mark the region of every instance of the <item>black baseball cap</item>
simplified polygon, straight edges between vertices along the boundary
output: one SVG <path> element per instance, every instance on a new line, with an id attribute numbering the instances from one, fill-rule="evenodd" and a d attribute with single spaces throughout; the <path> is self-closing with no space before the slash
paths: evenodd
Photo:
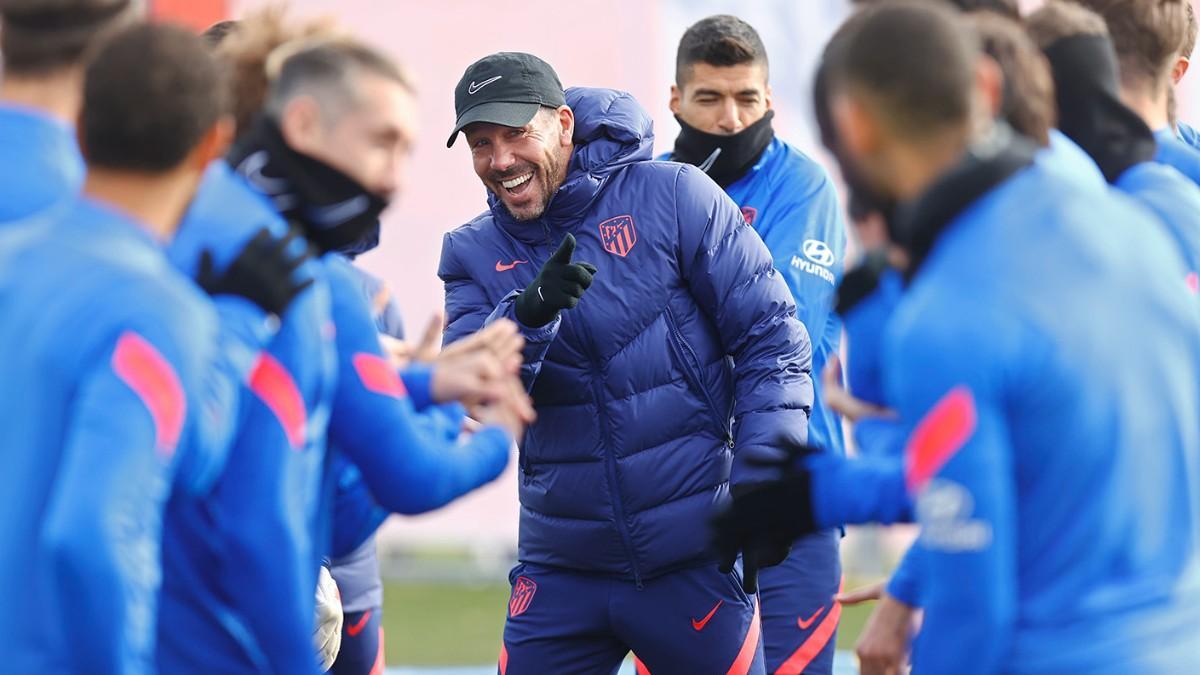
<path id="1" fill-rule="evenodd" d="M 522 127 L 530 122 L 541 106 L 557 108 L 565 104 L 564 92 L 558 76 L 548 63 L 530 54 L 514 52 L 501 52 L 481 58 L 467 68 L 455 89 L 456 124 L 447 142 L 447 147 L 451 147 L 460 131 L 471 123 L 484 122 L 513 127 Z"/>

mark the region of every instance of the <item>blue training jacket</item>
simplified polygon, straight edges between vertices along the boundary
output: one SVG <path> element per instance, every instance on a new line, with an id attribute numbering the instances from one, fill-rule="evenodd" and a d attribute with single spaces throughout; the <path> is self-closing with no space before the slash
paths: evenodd
<path id="1" fill-rule="evenodd" d="M 1200 185 L 1200 151 L 1193 148 L 1180 140 L 1170 128 L 1163 128 L 1154 133 L 1157 144 L 1157 150 L 1154 161 L 1173 167 L 1193 182 Z"/>
<path id="2" fill-rule="evenodd" d="M 0 574 L 21 588 L 7 597 L 0 624 L 5 643 L 5 671 L 16 673 L 154 673 L 153 650 L 160 577 L 159 556 L 163 510 L 171 488 L 195 493 L 209 489 L 227 439 L 212 431 L 223 427 L 223 410 L 211 407 L 208 392 L 217 349 L 217 317 L 208 298 L 168 264 L 159 244 L 140 225 L 101 205 L 79 198 L 54 215 L 0 228 L 0 342 L 9 346 L 0 362 L 0 376 L 6 395 L 0 410 L 0 447 L 4 448 L 6 467 L 0 474 Z"/>
<path id="3" fill-rule="evenodd" d="M 1162 222 L 1182 257 L 1189 277 L 1189 283 L 1196 284 L 1196 275 L 1200 270 L 1200 187 L 1171 166 L 1157 162 L 1144 162 L 1128 168 L 1113 182 L 1113 187 L 1129 196 L 1152 212 Z"/>
<path id="4" fill-rule="evenodd" d="M 335 252 L 324 256 L 332 295 L 339 375 L 329 428 L 330 451 L 341 454 L 357 467 L 378 506 L 391 512 L 415 514 L 433 510 L 496 478 L 507 464 L 512 438 L 502 427 L 488 425 L 466 440 L 450 439 L 439 430 L 433 430 L 419 421 L 417 411 L 430 405 L 431 370 L 418 369 L 402 379 L 383 355 L 368 300 L 363 295 L 360 277 L 350 261 Z M 322 554 L 329 554 L 332 544 L 330 524 L 334 509 L 334 491 L 341 476 L 335 455 L 333 465 L 327 470 L 323 500 Z"/>
<path id="5" fill-rule="evenodd" d="M 84 166 L 71 128 L 39 111 L 0 103 L 0 148 L 5 149 L 0 159 L 0 223 L 20 219 L 64 201 L 77 193 L 84 179 Z"/>
<path id="6" fill-rule="evenodd" d="M 1189 274 L 1188 283 L 1196 284 L 1195 274 L 1200 264 L 1200 189 L 1171 167 L 1155 162 L 1144 162 L 1127 169 L 1113 184 L 1113 188 L 1150 210 L 1166 226 L 1165 231 L 1177 245 Z M 919 551 L 915 549 L 907 554 L 893 575 L 888 587 L 889 593 L 906 604 L 919 605 L 919 573 L 916 569 Z M 1063 153 L 1043 153 L 1043 160 L 1061 166 Z M 1091 173 L 1073 165 L 1072 177 L 1079 178 Z M 1089 188 L 1095 188 L 1097 183 L 1089 178 L 1082 184 Z"/>
<path id="7" fill-rule="evenodd" d="M 338 587 L 344 611 L 348 614 L 382 608 L 383 594 L 374 534 L 390 514 L 375 501 L 359 469 L 343 455 L 336 455 L 334 469 L 337 475 L 332 528 L 331 573 Z M 362 283 L 363 296 L 369 302 L 378 333 L 404 340 L 403 321 L 399 307 L 384 281 L 354 265 L 354 270 Z M 431 406 L 432 401 L 413 401 L 418 413 L 413 419 L 424 435 L 452 444 L 459 438 L 466 410 L 458 403 Z M 422 387 L 413 380 L 423 380 L 431 375 L 429 365 L 412 364 L 400 373 L 402 381 L 409 382 L 409 392 Z"/>
<path id="8" fill-rule="evenodd" d="M 1200 617 L 1200 566 L 1197 555 L 1200 424 L 1193 412 L 1200 404 L 1200 329 L 1192 302 L 1179 280 L 1184 271 L 1170 242 L 1150 216 L 1120 197 L 1083 190 L 1039 161 L 983 196 L 948 223 L 898 306 L 887 335 L 887 395 L 914 430 L 907 448 L 905 483 L 918 500 L 921 595 L 926 615 L 915 653 L 915 668 L 927 673 L 1184 672 L 1194 664 L 1194 629 Z"/>
<path id="9" fill-rule="evenodd" d="M 724 189 L 741 208 L 742 214 L 763 240 L 773 257 L 775 266 L 787 283 L 797 306 L 797 317 L 804 323 L 813 344 L 813 373 L 820 373 L 831 355 L 837 355 L 843 326 L 833 310 L 835 292 L 844 268 L 846 235 L 842 208 L 834 185 L 823 167 L 799 150 L 775 137 L 758 160 L 744 176 Z M 809 424 L 809 443 L 837 454 L 845 453 L 840 416 L 824 405 L 821 387 L 814 382 L 814 399 Z M 669 153 L 660 158 L 669 161 Z"/>
<path id="10" fill-rule="evenodd" d="M 1182 122 L 1178 122 L 1176 126 L 1176 134 L 1179 140 L 1193 149 L 1200 150 L 1200 135 L 1194 127 Z"/>
<path id="11" fill-rule="evenodd" d="M 729 480 L 753 478 L 743 465 L 746 456 L 769 452 L 782 439 L 804 440 L 812 397 L 810 344 L 787 287 L 758 235 L 744 221 L 736 204 L 698 168 L 651 160 L 652 126 L 648 116 L 630 95 L 613 90 L 572 88 L 566 98 L 575 113 L 575 147 L 565 180 L 541 219 L 516 223 L 493 195 L 489 211 L 445 236 L 439 273 L 446 285 L 447 343 L 462 338 L 496 317 L 513 317 L 513 300 L 532 280 L 569 231 L 578 241 L 575 258 L 596 265 L 599 271 L 580 304 L 543 328 L 522 328 L 527 342 L 523 374 L 540 416 L 523 438 L 519 484 L 521 507 L 519 558 L 526 561 L 641 580 L 709 560 L 707 518 Z"/>
<path id="12" fill-rule="evenodd" d="M 317 673 L 311 642 L 316 581 L 314 529 L 320 481 L 325 461 L 326 430 L 336 379 L 336 353 L 332 335 L 329 290 L 317 261 L 306 263 L 299 272 L 317 281 L 294 300 L 281 320 L 281 325 L 246 381 L 235 439 L 222 473 L 211 490 L 201 495 L 175 493 L 168 506 L 164 540 L 164 584 L 157 659 L 161 672 L 264 672 Z M 202 251 L 211 251 L 218 267 L 227 265 L 262 227 L 281 237 L 288 229 L 269 203 L 224 162 L 213 162 L 168 252 L 174 266 L 193 276 Z"/>

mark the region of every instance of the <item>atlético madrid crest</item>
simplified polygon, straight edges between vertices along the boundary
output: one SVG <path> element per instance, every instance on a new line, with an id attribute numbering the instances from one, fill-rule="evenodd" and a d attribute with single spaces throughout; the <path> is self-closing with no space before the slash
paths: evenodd
<path id="1" fill-rule="evenodd" d="M 625 257 L 638 241 L 637 234 L 632 216 L 628 215 L 622 215 L 601 222 L 598 227 L 604 249 L 611 254 Z"/>
<path id="2" fill-rule="evenodd" d="M 528 609 L 537 590 L 537 584 L 532 580 L 524 576 L 519 576 L 514 583 L 509 603 L 509 618 L 521 615 Z"/>

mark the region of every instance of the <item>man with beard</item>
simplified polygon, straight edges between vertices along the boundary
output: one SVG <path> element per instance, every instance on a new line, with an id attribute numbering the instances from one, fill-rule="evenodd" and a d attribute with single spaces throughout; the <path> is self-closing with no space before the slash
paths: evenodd
<path id="1" fill-rule="evenodd" d="M 439 273 L 447 287 L 448 344 L 503 316 L 517 321 L 527 342 L 522 374 L 540 415 L 520 444 L 520 562 L 510 575 L 513 587 L 500 657 L 501 673 L 583 672 L 611 673 L 631 649 L 652 672 L 764 672 L 755 586 L 760 551 L 746 551 L 743 573 L 718 568 L 707 549 L 705 521 L 713 504 L 755 479 L 749 458 L 774 455 L 781 439 L 804 440 L 811 406 L 811 348 L 785 282 L 775 269 L 769 252 L 722 190 L 696 167 L 651 160 L 651 120 L 629 94 L 605 89 L 563 88 L 551 65 L 527 53 L 496 53 L 469 66 L 455 89 L 456 123 L 447 146 L 462 132 L 477 174 L 488 191 L 489 210 L 445 237 Z M 764 563 L 778 563 L 783 554 L 761 551 Z"/>
<path id="2" fill-rule="evenodd" d="M 465 346 L 460 358 L 487 362 L 487 368 L 443 367 L 407 372 L 403 381 L 385 359 L 359 276 L 337 250 L 377 233 L 378 219 L 408 136 L 412 93 L 395 66 L 366 45 L 345 41 L 310 41 L 285 49 L 274 64 L 263 115 L 242 134 L 227 160 L 272 201 L 266 204 L 220 166 L 213 170 L 224 177 L 203 219 L 195 213 L 198 236 L 224 238 L 245 219 L 270 220 L 260 213 L 263 205 L 299 228 L 320 253 L 321 280 L 328 285 L 328 320 L 300 327 L 334 342 L 337 380 L 325 380 L 332 390 L 311 409 L 303 408 L 297 392 L 278 376 L 267 381 L 285 405 L 272 408 L 280 421 L 259 426 L 264 438 L 283 439 L 302 454 L 274 464 L 248 456 L 257 468 L 244 474 L 225 471 L 224 488 L 180 504 L 176 554 L 170 559 L 182 580 L 159 622 L 159 667 L 165 672 L 259 672 L 263 670 L 312 671 L 317 667 L 305 645 L 312 631 L 316 577 L 320 558 L 330 555 L 334 489 L 343 457 L 358 467 L 372 497 L 391 512 L 417 513 L 433 509 L 494 478 L 506 465 L 511 442 L 531 413 L 515 376 L 520 343 L 512 324 L 499 326 Z M 416 419 L 415 408 L 464 397 L 475 397 L 482 430 L 462 441 L 427 431 Z M 345 173 L 356 166 L 380 176 L 369 189 Z M 259 511 L 246 510 L 257 488 L 281 499 L 264 500 Z M 248 20 L 227 39 L 256 37 L 256 27 Z M 224 540 L 206 537 L 205 527 L 238 535 Z M 379 655 L 378 640 L 372 640 L 371 663 Z M 305 364 L 320 376 L 322 363 Z M 282 508 L 283 526 L 273 521 Z M 243 96 L 238 108 L 254 104 Z M 272 551 L 273 541 L 289 545 Z M 234 91 L 247 91 L 240 80 Z"/>
<path id="3" fill-rule="evenodd" d="M 832 311 L 833 297 L 843 269 L 846 241 L 841 205 L 832 182 L 820 164 L 774 135 L 772 100 L 766 50 L 755 28 L 734 16 L 719 15 L 703 19 L 687 29 L 677 47 L 676 82 L 671 86 L 670 107 L 682 129 L 668 158 L 701 167 L 741 208 L 742 214 L 766 244 L 797 305 L 797 317 L 806 325 L 813 343 L 813 372 L 821 373 L 830 357 L 838 352 L 842 326 Z M 840 609 L 833 601 L 841 580 L 837 529 L 796 542 L 784 563 L 763 570 L 759 578 L 767 672 L 831 673 Z M 823 387 L 817 381 L 809 427 L 809 443 L 839 454 L 844 452 L 840 417 L 824 402 Z"/>
<path id="4" fill-rule="evenodd" d="M 930 673 L 1059 672 L 1175 672 L 1191 662 L 1197 609 L 1197 458 L 1200 424 L 1187 412 L 1200 405 L 1198 323 L 1192 302 L 1179 282 L 1182 266 L 1170 243 L 1148 216 L 1117 195 L 1088 189 L 1036 157 L 1032 144 L 989 122 L 1001 81 L 974 36 L 951 10 L 932 3 L 895 1 L 865 10 L 845 23 L 825 50 L 826 92 L 838 160 L 855 187 L 899 204 L 888 221 L 889 238 L 906 251 L 908 285 L 885 336 L 887 397 L 911 432 L 903 465 L 879 470 L 871 494 L 859 486 L 863 462 L 801 452 L 777 468 L 779 480 L 738 496 L 717 521 L 717 544 L 728 555 L 778 538 L 843 523 L 903 517 L 911 498 L 922 526 L 919 570 L 925 615 L 913 670 Z M 1156 406 L 1140 403 L 1152 391 Z"/>

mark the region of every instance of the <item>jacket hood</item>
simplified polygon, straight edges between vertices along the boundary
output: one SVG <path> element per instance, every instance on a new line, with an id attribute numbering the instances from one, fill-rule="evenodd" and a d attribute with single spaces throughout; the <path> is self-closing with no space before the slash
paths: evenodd
<path id="1" fill-rule="evenodd" d="M 553 196 L 543 216 L 536 221 L 516 222 L 495 195 L 489 192 L 488 201 L 492 215 L 502 227 L 516 238 L 528 241 L 539 241 L 546 238 L 549 229 L 564 227 L 584 212 L 597 197 L 609 177 L 615 172 L 631 164 L 652 159 L 653 139 L 653 122 L 641 105 L 627 92 L 609 89 L 575 87 L 566 90 L 565 98 L 575 115 L 574 149 L 564 182 Z"/>

